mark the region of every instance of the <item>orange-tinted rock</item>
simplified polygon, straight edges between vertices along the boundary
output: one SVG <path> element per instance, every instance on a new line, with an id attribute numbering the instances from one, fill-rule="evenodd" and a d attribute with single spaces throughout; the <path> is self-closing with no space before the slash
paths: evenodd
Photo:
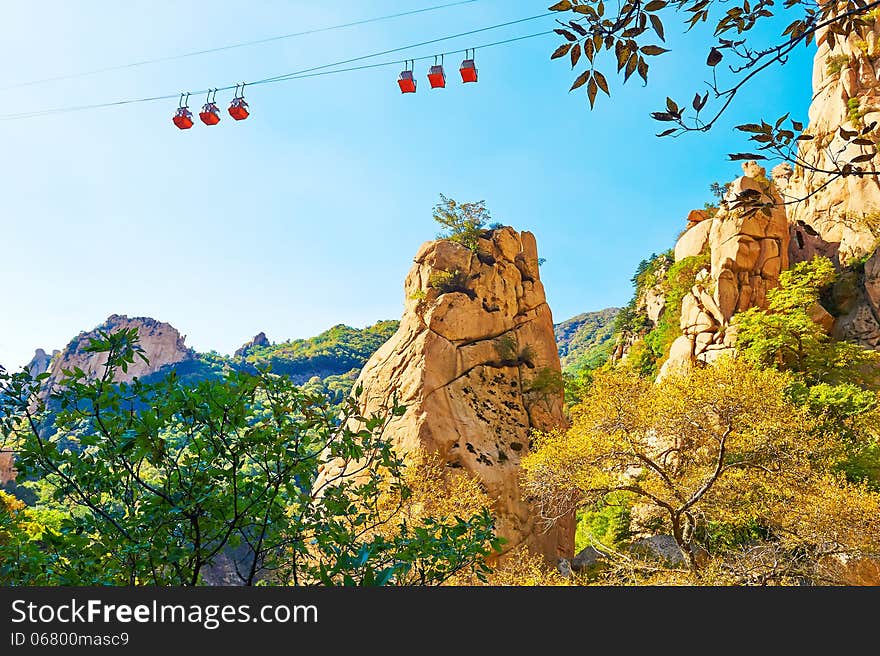
<path id="1" fill-rule="evenodd" d="M 493 500 L 498 533 L 509 540 L 505 550 L 523 543 L 552 562 L 561 557 L 571 558 L 574 547 L 574 520 L 569 517 L 545 533 L 536 510 L 522 496 L 519 483 L 521 457 L 528 452 L 533 429 L 542 431 L 564 426 L 561 372 L 551 313 L 539 277 L 537 247 L 533 235 L 505 227 L 494 230 L 479 241 L 479 255 L 456 243 L 441 239 L 422 246 L 405 282 L 406 307 L 398 332 L 367 361 L 355 386 L 363 385 L 362 405 L 366 414 L 377 411 L 386 404 L 395 390 L 406 414 L 391 421 L 385 434 L 403 455 L 418 449 L 439 453 L 449 465 L 475 473 Z M 460 275 L 452 289 L 437 285 L 443 273 L 457 270 Z"/>

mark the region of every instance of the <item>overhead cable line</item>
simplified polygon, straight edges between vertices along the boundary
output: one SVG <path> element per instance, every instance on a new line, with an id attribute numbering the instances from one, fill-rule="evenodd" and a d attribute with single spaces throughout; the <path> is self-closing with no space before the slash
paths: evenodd
<path id="1" fill-rule="evenodd" d="M 417 57 L 334 70 L 327 70 L 381 56 L 433 44 L 550 16 L 552 12 L 543 14 L 418 43 L 309 68 L 251 82 L 247 86 L 270 84 L 292 80 L 381 67 L 404 63 L 408 61 L 419 61 L 433 58 L 440 55 L 450 55 L 461 50 L 456 50 Z M 0 115 L 0 121 L 20 120 L 56 114 L 67 113 L 168 100 L 180 97 L 179 93 L 85 105 L 54 108 L 14 114 Z M 544 31 L 476 46 L 475 49 L 485 49 L 550 34 L 553 30 Z M 201 95 L 209 92 L 226 91 L 239 88 L 241 83 L 220 87 L 212 87 L 187 93 L 191 95 Z"/>
<path id="2" fill-rule="evenodd" d="M 248 47 L 283 40 L 389 20 L 474 3 L 480 0 L 457 0 L 459 1 L 413 10 L 336 25 L 312 29 L 260 39 L 168 56 L 149 59 L 87 71 L 44 78 L 0 87 L 0 91 L 31 86 L 47 83 L 80 78 L 115 71 L 134 68 L 240 48 Z"/>
<path id="3" fill-rule="evenodd" d="M 248 83 L 248 86 L 252 86 L 280 81 L 301 74 L 344 65 L 377 57 L 404 51 L 437 43 L 514 25 L 535 20 L 549 16 L 554 15 L 554 11 L 482 28 L 472 30 L 454 35 L 421 42 L 349 59 L 304 70 L 263 79 Z M 221 90 L 227 90 L 233 87 L 229 87 Z"/>

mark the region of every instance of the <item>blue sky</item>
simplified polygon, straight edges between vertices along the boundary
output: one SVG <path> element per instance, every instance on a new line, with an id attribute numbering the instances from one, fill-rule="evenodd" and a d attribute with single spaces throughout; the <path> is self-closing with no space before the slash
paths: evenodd
<path id="1" fill-rule="evenodd" d="M 600 97 L 593 113 L 580 92 L 568 93 L 573 76 L 567 64 L 548 60 L 558 41 L 555 34 L 476 52 L 480 83 L 464 86 L 455 81 L 460 54 L 445 58 L 450 86 L 434 92 L 427 87 L 426 62 L 417 63 L 418 94 L 400 95 L 394 66 L 248 88 L 251 119 L 236 124 L 225 113 L 231 93 L 217 95 L 225 117 L 217 127 L 177 131 L 170 122 L 175 100 L 0 123 L 0 199 L 0 275 L 5 284 L 0 320 L 0 363 L 17 368 L 38 348 L 60 348 L 80 330 L 93 328 L 111 313 L 151 316 L 177 326 L 194 348 L 229 353 L 260 330 L 275 341 L 313 335 L 337 323 L 361 326 L 401 315 L 403 279 L 420 244 L 437 233 L 430 213 L 441 192 L 460 200 L 485 199 L 496 221 L 535 232 L 544 263 L 542 274 L 555 320 L 628 301 L 632 271 L 642 258 L 671 246 L 689 211 L 710 199 L 708 184 L 733 178 L 740 169 L 724 153 L 749 149 L 731 126 L 787 112 L 803 120 L 809 102 L 811 51 L 803 49 L 784 67 L 770 70 L 750 86 L 712 133 L 664 141 L 653 136 L 661 127 L 648 117 L 670 95 L 686 103 L 705 74 L 706 32 L 684 36 L 679 23 L 667 23 L 667 54 L 654 59 L 648 88 L 633 78 L 623 87 L 606 65 L 613 98 Z M 32 3 L 10 3 L 0 29 L 1 86 L 443 4 L 441 0 L 367 0 L 348 3 L 281 1 L 191 3 L 137 0 L 121 3 L 49 0 L 35 10 Z M 3 114 L 172 93 L 253 80 L 542 13 L 550 2 L 481 0 L 467 5 L 390 21 L 65 81 L 3 90 Z M 553 28 L 552 17 L 376 60 L 429 55 Z"/>

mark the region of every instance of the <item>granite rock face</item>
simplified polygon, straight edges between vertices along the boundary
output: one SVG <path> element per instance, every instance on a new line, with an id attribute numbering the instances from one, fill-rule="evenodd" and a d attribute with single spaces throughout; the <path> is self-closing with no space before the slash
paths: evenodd
<path id="1" fill-rule="evenodd" d="M 16 475 L 16 471 L 14 467 L 14 457 L 12 452 L 7 450 L 0 450 L 0 487 L 4 486 L 9 482 L 15 480 Z"/>
<path id="2" fill-rule="evenodd" d="M 505 550 L 524 544 L 553 563 L 574 554 L 574 518 L 570 516 L 545 532 L 537 513 L 520 490 L 520 460 L 529 450 L 532 430 L 548 430 L 565 426 L 560 363 L 553 331 L 552 317 L 540 278 L 535 235 L 504 227 L 484 233 L 475 252 L 450 240 L 429 241 L 420 248 L 405 282 L 406 306 L 398 331 L 365 365 L 355 386 L 363 385 L 361 401 L 366 414 L 386 408 L 393 393 L 406 410 L 404 415 L 391 421 L 386 434 L 403 455 L 421 449 L 439 454 L 450 467 L 463 468 L 477 476 L 494 502 L 497 532 L 508 540 Z"/>
<path id="3" fill-rule="evenodd" d="M 245 357 L 256 347 L 270 346 L 271 343 L 264 332 L 260 332 L 249 341 L 244 344 L 234 352 L 234 357 Z"/>
<path id="4" fill-rule="evenodd" d="M 867 348 L 880 349 L 880 314 L 877 249 L 880 244 L 880 180 L 876 175 L 836 177 L 810 169 L 836 170 L 835 162 L 844 163 L 871 152 L 870 146 L 853 144 L 841 131 L 859 134 L 860 138 L 877 143 L 880 132 L 880 22 L 866 25 L 865 34 L 836 35 L 832 44 L 818 31 L 813 72 L 813 98 L 809 111 L 809 122 L 804 131 L 813 138 L 799 142 L 799 160 L 809 166 L 780 165 L 774 171 L 774 177 L 786 200 L 791 229 L 790 256 L 792 263 L 808 260 L 817 255 L 828 257 L 845 272 L 834 290 L 838 302 L 833 330 L 834 337 L 853 341 Z M 859 260 L 866 261 L 863 274 L 853 275 L 844 268 Z M 857 166 L 876 170 L 880 163 L 876 157 Z"/>
<path id="5" fill-rule="evenodd" d="M 766 175 L 765 169 L 751 161 L 743 164 L 743 175 L 732 182 L 713 217 L 696 222 L 689 218 L 688 227 L 679 239 L 674 251 L 676 262 L 708 252 L 710 264 L 697 274 L 695 285 L 683 298 L 679 325 L 683 334 L 673 342 L 668 358 L 658 374 L 663 377 L 675 370 L 687 369 L 697 361 L 712 363 L 725 353 L 732 353 L 735 345 L 735 328 L 731 321 L 736 313 L 755 307 L 767 308 L 767 291 L 777 286 L 780 273 L 789 267 L 789 223 L 776 186 Z M 749 211 L 757 205 L 766 206 L 767 210 Z"/>
<path id="6" fill-rule="evenodd" d="M 809 122 L 804 131 L 813 138 L 800 142 L 799 160 L 810 165 L 790 168 L 785 184 L 780 181 L 781 192 L 789 203 L 788 212 L 793 231 L 792 258 L 795 262 L 810 258 L 810 251 L 818 247 L 840 263 L 872 253 L 880 236 L 880 180 L 875 176 L 846 176 L 829 181 L 829 175 L 810 169 L 836 170 L 835 162 L 845 162 L 870 151 L 844 139 L 840 130 L 861 132 L 876 122 L 866 136 L 873 141 L 880 135 L 880 36 L 880 23 L 876 22 L 867 30 L 866 38 L 854 33 L 845 38 L 836 34 L 832 48 L 821 30 L 816 36 L 817 47 L 813 71 L 813 98 L 809 110 Z M 880 163 L 875 159 L 860 165 L 876 168 Z"/>
<path id="7" fill-rule="evenodd" d="M 81 333 L 75 338 L 56 356 L 52 360 L 47 388 L 61 379 L 63 370 L 78 367 L 90 376 L 97 377 L 102 374 L 106 361 L 106 354 L 98 353 L 89 353 L 84 350 L 92 338 L 98 337 L 98 331 L 110 332 L 125 329 L 137 328 L 139 338 L 139 344 L 149 362 L 136 358 L 125 373 L 119 369 L 116 373 L 116 382 L 129 382 L 136 377 L 143 377 L 154 373 L 163 367 L 192 359 L 195 355 L 185 344 L 185 338 L 170 324 L 145 317 L 131 317 L 113 314 L 103 323 L 91 331 Z"/>
<path id="8" fill-rule="evenodd" d="M 126 372 L 117 369 L 115 382 L 130 382 L 136 377 L 142 377 L 155 373 L 166 366 L 192 359 L 195 353 L 185 345 L 185 338 L 170 324 L 144 317 L 130 317 L 114 314 L 93 330 L 80 333 L 61 351 L 54 351 L 51 357 L 39 348 L 30 364 L 32 376 L 46 372 L 50 374 L 43 386 L 41 393 L 46 398 L 64 376 L 63 371 L 79 368 L 90 377 L 96 378 L 102 375 L 106 361 L 106 353 L 89 353 L 85 349 L 92 339 L 99 336 L 99 331 L 110 332 L 124 329 L 137 328 L 140 343 L 148 362 L 136 358 Z M 15 478 L 12 452 L 0 452 L 0 486 Z"/>
<path id="9" fill-rule="evenodd" d="M 33 377 L 48 371 L 52 363 L 52 359 L 58 355 L 60 351 L 56 350 L 50 355 L 46 353 L 44 349 L 38 348 L 30 362 L 28 363 L 27 367 Z"/>

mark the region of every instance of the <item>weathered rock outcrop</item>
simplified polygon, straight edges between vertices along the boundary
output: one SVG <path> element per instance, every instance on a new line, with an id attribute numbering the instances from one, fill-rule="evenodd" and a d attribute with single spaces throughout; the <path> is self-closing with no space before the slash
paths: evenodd
<path id="1" fill-rule="evenodd" d="M 663 256 L 655 260 L 656 267 L 648 274 L 643 286 L 635 299 L 635 313 L 648 319 L 649 325 L 646 330 L 654 329 L 659 323 L 666 309 L 666 298 L 664 286 L 670 262 Z M 636 332 L 625 332 L 618 337 L 611 354 L 611 360 L 617 362 L 626 360 L 634 343 L 641 339 L 642 335 Z M 696 224 L 688 223 L 689 227 Z"/>
<path id="2" fill-rule="evenodd" d="M 880 123 L 880 24 L 878 21 L 863 39 L 855 33 L 846 38 L 836 36 L 834 49 L 823 41 L 815 53 L 813 73 L 813 99 L 809 111 L 809 123 L 804 132 L 814 137 L 800 144 L 800 159 L 824 171 L 836 169 L 832 157 L 842 163 L 868 151 L 864 147 L 846 143 L 838 130 L 860 131 L 872 122 Z M 788 206 L 789 219 L 793 225 L 792 261 L 809 260 L 809 252 L 817 247 L 843 263 L 854 257 L 864 256 L 874 250 L 880 237 L 880 181 L 874 176 L 839 178 L 828 183 L 829 176 L 798 166 L 789 174 L 790 178 L 782 190 L 787 200 L 805 199 Z M 880 135 L 876 126 L 869 136 L 873 139 Z M 823 40 L 820 32 L 816 41 Z M 879 163 L 875 157 L 874 168 Z"/>
<path id="3" fill-rule="evenodd" d="M 0 450 L 0 487 L 4 486 L 9 482 L 15 480 L 16 474 L 14 467 L 14 457 L 12 452 L 7 450 Z"/>
<path id="4" fill-rule="evenodd" d="M 117 382 L 129 382 L 136 377 L 143 377 L 154 373 L 165 366 L 185 361 L 194 358 L 194 353 L 185 344 L 185 338 L 170 324 L 144 317 L 130 317 L 114 314 L 94 330 L 81 333 L 75 338 L 53 359 L 48 383 L 52 384 L 61 379 L 63 370 L 78 367 L 91 376 L 99 376 L 103 371 L 106 361 L 106 354 L 86 353 L 84 348 L 92 338 L 98 337 L 98 331 L 111 331 L 134 328 L 138 329 L 139 343 L 149 363 L 138 358 L 129 366 L 127 372 L 117 371 L 116 376 Z"/>
<path id="5" fill-rule="evenodd" d="M 27 367 L 32 376 L 37 376 L 49 370 L 53 358 L 61 352 L 57 350 L 53 351 L 52 355 L 47 354 L 43 349 L 38 348 L 30 362 L 28 363 Z"/>
<path id="6" fill-rule="evenodd" d="M 696 283 L 683 299 L 680 320 L 681 335 L 672 344 L 669 357 L 660 370 L 661 378 L 673 370 L 690 367 L 695 361 L 712 363 L 723 353 L 732 351 L 735 343 L 735 329 L 731 325 L 732 316 L 753 307 L 767 307 L 766 292 L 778 284 L 780 272 L 788 267 L 789 225 L 775 184 L 767 179 L 765 169 L 752 162 L 745 162 L 743 166 L 744 175 L 731 183 L 714 217 L 698 221 L 688 220 L 689 227 L 679 239 L 675 249 L 675 261 L 701 254 L 708 248 L 711 265 L 697 274 Z M 768 213 L 747 211 L 753 203 L 774 205 Z M 748 205 L 739 203 L 745 193 L 752 193 L 754 197 Z"/>
<path id="7" fill-rule="evenodd" d="M 63 370 L 70 370 L 77 367 L 93 378 L 100 376 L 106 363 L 106 354 L 88 353 L 83 348 L 102 331 L 106 332 L 134 328 L 138 330 L 140 344 L 149 362 L 136 358 L 125 373 L 119 369 L 116 373 L 116 382 L 129 382 L 136 377 L 143 377 L 154 373 L 166 366 L 195 358 L 193 351 L 185 346 L 185 337 L 169 324 L 145 317 L 130 317 L 113 314 L 103 323 L 91 331 L 79 333 L 61 352 L 54 352 L 48 369 L 39 370 L 48 357 L 42 349 L 38 349 L 32 364 L 31 374 L 36 375 L 48 370 L 50 375 L 43 387 L 43 393 L 47 394 L 63 377 Z M 15 478 L 12 453 L 0 451 L 0 486 Z"/>
<path id="8" fill-rule="evenodd" d="M 548 430 L 565 425 L 559 361 L 554 335 L 552 318 L 539 275 L 537 247 L 534 235 L 505 227 L 485 233 L 476 253 L 448 239 L 423 244 L 405 281 L 406 305 L 399 329 L 368 361 L 357 380 L 363 387 L 362 403 L 367 414 L 386 407 L 393 392 L 406 408 L 404 416 L 393 419 L 386 433 L 402 454 L 421 449 L 438 453 L 450 467 L 461 467 L 475 474 L 494 501 L 498 533 L 509 540 L 506 550 L 523 543 L 551 560 L 572 556 L 574 541 L 573 517 L 544 533 L 536 512 L 522 496 L 519 479 L 521 457 L 529 451 L 532 429 Z"/>
<path id="9" fill-rule="evenodd" d="M 876 250 L 880 242 L 880 180 L 875 176 L 837 178 L 799 166 L 779 165 L 773 175 L 790 204 L 788 208 L 792 236 L 790 250 L 792 262 L 807 261 L 816 255 L 828 257 L 844 271 L 834 291 L 835 300 L 833 333 L 835 337 L 854 341 L 868 348 L 880 349 L 880 312 L 875 291 L 880 285 L 876 280 L 878 263 Z M 801 160 L 820 169 L 835 170 L 834 160 L 843 163 L 870 151 L 868 147 L 849 143 L 842 137 L 840 129 L 860 133 L 867 130 L 866 138 L 876 142 L 880 135 L 880 23 L 875 21 L 864 37 L 854 33 L 845 38 L 836 36 L 833 49 L 818 35 L 819 45 L 814 59 L 813 82 L 814 97 L 809 110 L 809 124 L 804 131 L 814 138 L 801 142 L 799 154 Z M 869 257 L 863 270 L 853 271 L 851 265 Z M 860 166 L 879 167 L 879 157 Z"/>
<path id="10" fill-rule="evenodd" d="M 269 346 L 270 342 L 264 332 L 260 332 L 251 340 L 247 342 L 234 352 L 234 357 L 243 357 L 249 354 L 254 347 Z"/>
<path id="11" fill-rule="evenodd" d="M 833 322 L 833 335 L 837 338 L 856 342 L 864 347 L 880 350 L 880 248 L 866 261 L 860 271 L 847 270 L 840 277 L 833 289 L 833 297 L 835 308 L 840 315 Z"/>

